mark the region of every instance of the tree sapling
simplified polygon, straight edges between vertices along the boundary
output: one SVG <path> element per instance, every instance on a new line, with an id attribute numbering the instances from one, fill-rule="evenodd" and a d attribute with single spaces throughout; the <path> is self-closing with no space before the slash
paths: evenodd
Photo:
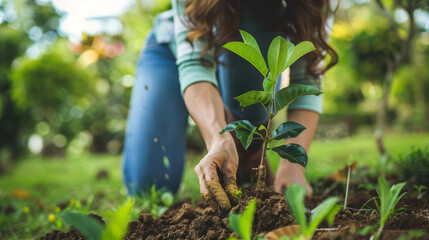
<path id="1" fill-rule="evenodd" d="M 284 71 L 302 56 L 311 51 L 315 50 L 314 46 L 311 42 L 307 41 L 302 42 L 295 46 L 293 43 L 287 41 L 281 36 L 274 38 L 269 47 L 267 56 L 268 62 L 268 67 L 262 55 L 258 44 L 254 38 L 247 32 L 240 30 L 244 42 L 230 42 L 224 45 L 225 48 L 239 55 L 248 61 L 257 68 L 264 78 L 262 83 L 263 87 L 263 91 L 253 90 L 234 98 L 240 102 L 240 106 L 245 107 L 255 104 L 261 104 L 264 108 L 268 117 L 268 121 L 267 126 L 261 124 L 259 127 L 254 126 L 250 121 L 244 120 L 235 121 L 227 125 L 220 133 L 221 134 L 235 130 L 238 139 L 239 139 L 246 150 L 254 139 L 259 139 L 263 141 L 263 150 L 260 163 L 257 174 L 256 190 L 261 191 L 265 190 L 266 170 L 266 151 L 270 149 L 277 153 L 281 157 L 293 163 L 297 163 L 306 168 L 307 160 L 307 154 L 304 148 L 297 144 L 289 144 L 268 148 L 267 144 L 274 140 L 288 139 L 297 137 L 306 128 L 297 122 L 284 122 L 273 132 L 271 128 L 272 120 L 278 112 L 289 105 L 292 101 L 298 97 L 306 95 L 318 95 L 323 94 L 317 88 L 307 85 L 294 84 L 280 90 L 276 94 L 275 89 L 280 74 Z"/>

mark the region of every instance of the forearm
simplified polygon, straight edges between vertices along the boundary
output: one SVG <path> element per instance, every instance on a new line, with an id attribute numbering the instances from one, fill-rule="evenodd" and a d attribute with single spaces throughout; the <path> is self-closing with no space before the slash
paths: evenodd
<path id="1" fill-rule="evenodd" d="M 209 82 L 198 82 L 187 87 L 183 94 L 184 101 L 189 113 L 198 127 L 203 137 L 208 151 L 210 151 L 214 137 L 220 137 L 219 133 L 226 125 L 224 107 L 221 97 L 217 89 Z M 230 134 L 224 134 L 227 136 Z"/>
<path id="2" fill-rule="evenodd" d="M 301 145 L 307 152 L 308 153 L 312 141 L 316 131 L 320 115 L 317 113 L 313 111 L 303 110 L 292 110 L 288 111 L 288 121 L 292 121 L 297 122 L 306 127 L 307 129 L 302 132 L 298 137 L 291 139 L 287 140 L 287 143 L 295 143 Z"/>

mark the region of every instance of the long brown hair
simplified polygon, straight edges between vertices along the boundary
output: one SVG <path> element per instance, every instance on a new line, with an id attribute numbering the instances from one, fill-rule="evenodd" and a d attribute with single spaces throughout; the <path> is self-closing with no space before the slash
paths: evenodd
<path id="1" fill-rule="evenodd" d="M 237 33 L 240 23 L 240 16 L 243 3 L 250 4 L 264 4 L 260 9 L 269 10 L 267 14 L 273 19 L 276 24 L 273 29 L 283 32 L 296 44 L 302 41 L 311 41 L 317 49 L 307 55 L 307 73 L 316 76 L 324 73 L 338 62 L 338 56 L 334 49 L 327 43 L 328 37 L 326 30 L 326 23 L 328 15 L 331 10 L 329 0 L 286 0 L 286 7 L 282 7 L 282 0 L 270 0 L 263 3 L 259 0 L 187 0 L 185 14 L 189 22 L 190 31 L 187 35 L 186 39 L 190 42 L 202 37 L 206 40 L 206 45 L 200 56 L 201 60 L 211 47 L 216 50 L 216 56 L 218 56 L 221 48 L 225 43 L 236 40 Z M 329 62 L 322 68 L 319 63 L 329 54 Z M 215 34 L 214 29 L 217 30 Z"/>

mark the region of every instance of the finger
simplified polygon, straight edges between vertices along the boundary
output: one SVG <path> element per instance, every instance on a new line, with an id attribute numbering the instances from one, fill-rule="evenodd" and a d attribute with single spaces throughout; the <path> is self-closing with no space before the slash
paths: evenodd
<path id="1" fill-rule="evenodd" d="M 207 181 L 207 183 L 209 190 L 213 195 L 217 202 L 220 208 L 223 210 L 229 211 L 231 208 L 231 204 L 227 195 L 219 182 L 220 181 L 213 180 L 209 180 L 211 181 Z"/>
<path id="2" fill-rule="evenodd" d="M 275 184 L 274 189 L 275 187 L 275 191 L 281 194 L 284 194 L 286 188 L 285 184 L 282 183 L 278 181 L 276 181 Z"/>
<path id="3" fill-rule="evenodd" d="M 213 210 L 217 211 L 218 209 L 218 205 L 212 193 L 211 194 L 210 192 L 205 194 L 201 193 L 202 198 L 206 201 Z"/>
<path id="4" fill-rule="evenodd" d="M 223 210 L 229 211 L 231 209 L 231 205 L 227 195 L 219 182 L 219 178 L 217 172 L 219 168 L 216 163 L 217 162 L 212 162 L 203 169 L 204 173 L 205 180 L 207 184 L 209 192 L 213 195 L 219 207 Z M 207 162 L 211 162 L 208 159 L 207 157 Z M 206 159 L 201 160 L 203 161 L 206 160 Z"/>
<path id="5" fill-rule="evenodd" d="M 206 180 L 203 168 L 202 167 L 199 163 L 195 168 L 194 170 L 197 176 L 199 181 L 200 191 L 202 197 L 209 205 L 213 210 L 218 211 L 218 205 L 213 195 L 209 190 Z"/>
<path id="6" fill-rule="evenodd" d="M 311 197 L 313 193 L 313 191 L 311 185 L 308 183 L 305 184 L 306 186 L 305 185 L 306 189 L 306 195 L 307 197 Z"/>
<path id="7" fill-rule="evenodd" d="M 200 189 L 200 193 L 203 194 L 208 194 L 209 192 L 209 191 L 206 180 L 203 169 L 202 168 L 200 164 L 198 164 L 195 168 L 194 170 L 198 178 Z"/>
<path id="8" fill-rule="evenodd" d="M 226 176 L 224 179 L 224 188 L 227 195 L 229 199 L 233 205 L 237 205 L 239 200 L 238 196 L 236 194 L 237 190 L 238 192 L 238 187 L 234 178 L 230 176 Z"/>

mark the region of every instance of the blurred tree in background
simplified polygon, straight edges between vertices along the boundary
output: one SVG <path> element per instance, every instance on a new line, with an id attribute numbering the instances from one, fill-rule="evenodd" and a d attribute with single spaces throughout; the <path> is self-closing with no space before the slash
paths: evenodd
<path id="1" fill-rule="evenodd" d="M 339 53 L 340 59 L 338 66 L 328 73 L 325 84 L 326 99 L 325 112 L 358 115 L 369 115 L 374 125 L 377 114 L 385 107 L 387 112 L 386 119 L 389 125 L 402 129 L 427 129 L 428 111 L 427 102 L 429 90 L 429 77 L 424 63 L 428 61 L 427 50 L 429 46 L 429 24 L 428 5 L 427 1 L 418 0 L 402 1 L 380 1 L 376 0 L 370 1 L 360 0 L 358 1 L 341 1 L 342 8 L 338 13 L 333 29 L 331 42 Z M 395 61 L 394 71 L 389 70 L 389 62 Z M 390 84 L 386 78 L 389 73 L 394 77 Z M 395 60 L 402 51 L 405 51 L 400 61 Z M 379 107 L 384 95 L 385 106 Z M 383 4 L 384 9 L 380 8 L 379 3 Z M 409 15 L 406 7 L 411 8 Z M 391 18 L 386 17 L 385 13 L 389 14 Z M 398 30 L 393 31 L 392 26 Z M 410 41 L 407 39 L 411 33 Z M 408 16 L 412 16 L 412 22 Z"/>
<path id="2" fill-rule="evenodd" d="M 126 121 L 130 91 L 134 81 L 134 65 L 147 33 L 150 29 L 153 18 L 156 14 L 169 8 L 170 1 L 144 2 L 138 2 L 122 16 L 123 30 L 121 34 L 113 35 L 102 33 L 92 36 L 84 34 L 80 42 L 72 42 L 58 31 L 61 13 L 57 11 L 49 1 L 24 0 L 0 1 L 0 168 L 5 168 L 13 160 L 29 152 L 37 154 L 41 153 L 47 156 L 63 156 L 67 153 L 78 154 L 84 151 L 119 153 L 121 150 Z"/>
<path id="3" fill-rule="evenodd" d="M 63 156 L 67 154 L 79 154 L 86 151 L 117 153 L 121 152 L 127 117 L 129 100 L 134 81 L 135 63 L 156 14 L 171 7 L 169 0 L 153 1 L 136 0 L 122 16 L 97 19 L 104 24 L 113 19 L 121 23 L 121 32 L 112 34 L 108 29 L 96 34 L 83 34 L 79 42 L 60 33 L 59 24 L 62 14 L 49 1 L 33 0 L 0 0 L 0 170 L 6 165 L 29 151 L 34 154 L 42 154 L 46 156 Z M 409 14 L 401 7 L 410 1 L 388 0 L 381 1 L 393 18 L 387 18 L 375 0 L 341 0 L 332 32 L 331 43 L 339 53 L 340 63 L 328 72 L 324 82 L 325 102 L 321 125 L 328 123 L 339 125 L 338 122 L 346 121 L 347 134 L 355 133 L 357 126 L 364 124 L 373 128 L 385 87 L 389 59 L 393 59 L 401 44 L 391 26 L 393 21 L 400 39 L 405 39 L 410 28 Z M 409 0 L 417 5 L 412 13 L 415 30 L 409 52 L 393 74 L 391 90 L 388 94 L 387 117 L 387 126 L 401 130 L 420 130 L 428 128 L 429 114 L 429 18 L 429 2 L 422 0 Z M 190 135 L 198 134 L 194 128 L 190 128 Z"/>
<path id="4" fill-rule="evenodd" d="M 0 166 L 7 164 L 8 160 L 17 158 L 25 152 L 25 147 L 28 136 L 31 132 L 32 123 L 29 119 L 31 114 L 28 112 L 21 112 L 18 107 L 12 96 L 12 85 L 11 73 L 13 72 L 12 66 L 15 60 L 26 53 L 26 51 L 33 47 L 38 43 L 44 47 L 57 41 L 58 35 L 57 29 L 59 22 L 59 16 L 51 4 L 43 5 L 36 4 L 34 0 L 29 1 L 17 0 L 15 1 L 7 0 L 5 1 L 0 1 L 0 11 L 2 18 L 0 24 L 0 92 L 1 96 L 0 101 Z"/>

